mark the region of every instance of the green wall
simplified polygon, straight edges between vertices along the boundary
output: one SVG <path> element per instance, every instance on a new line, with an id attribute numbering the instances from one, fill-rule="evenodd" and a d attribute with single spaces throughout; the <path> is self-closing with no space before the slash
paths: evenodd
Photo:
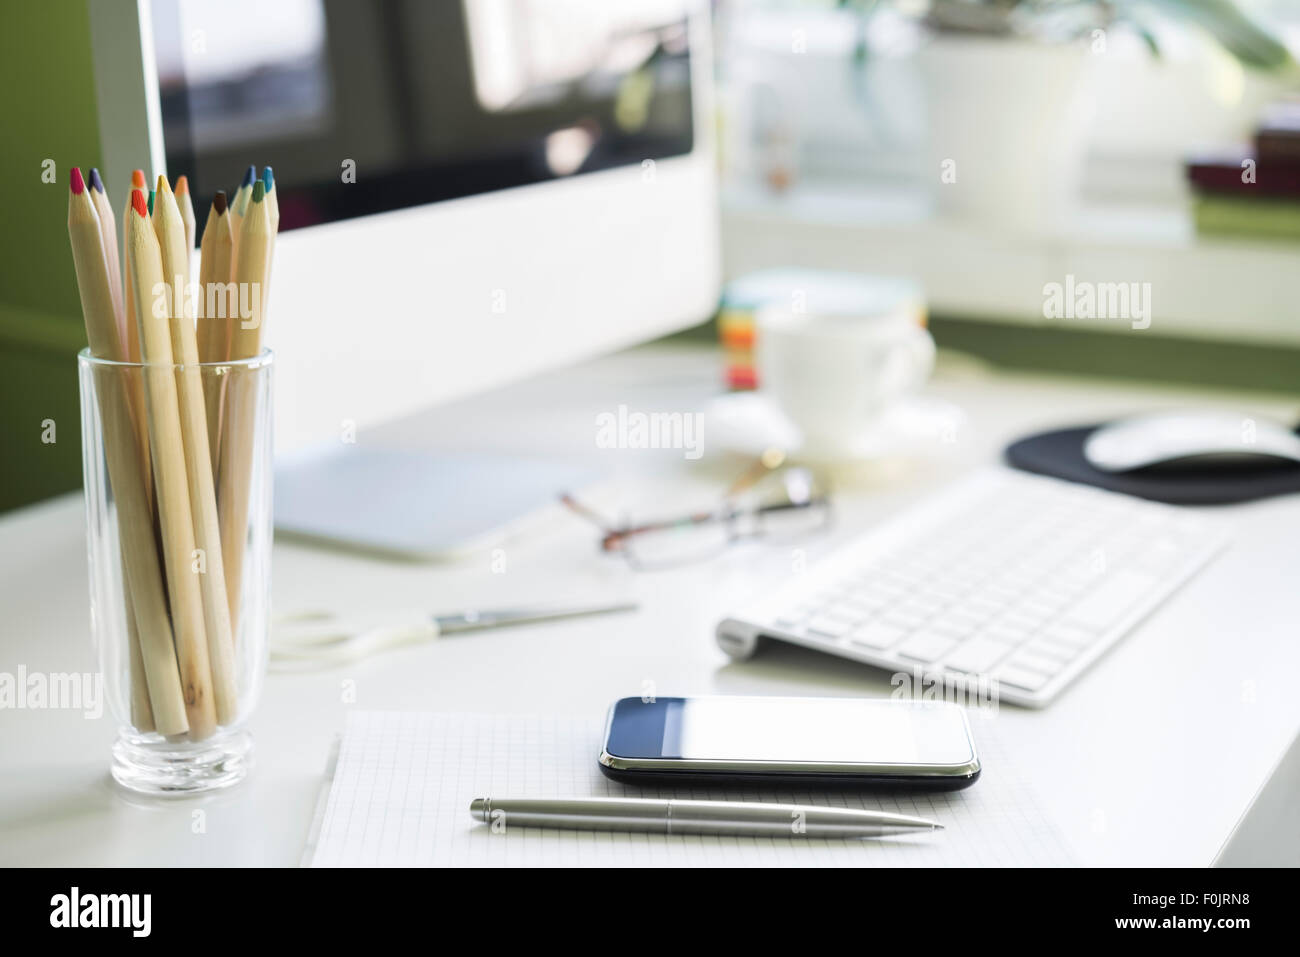
<path id="1" fill-rule="evenodd" d="M 87 9 L 84 0 L 44 0 L 8 6 L 0 43 L 0 180 L 4 185 L 4 228 L 0 233 L 0 464 L 0 511 L 80 486 L 79 414 L 75 356 L 85 340 L 66 227 L 68 172 L 72 166 L 88 167 L 99 163 L 99 142 Z M 42 442 L 43 421 L 55 422 L 54 444 Z M 54 160 L 55 183 L 42 182 L 43 162 Z"/>

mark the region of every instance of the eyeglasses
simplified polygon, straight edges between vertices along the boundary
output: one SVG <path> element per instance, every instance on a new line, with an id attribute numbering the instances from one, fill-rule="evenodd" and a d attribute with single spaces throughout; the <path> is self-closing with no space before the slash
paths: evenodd
<path id="1" fill-rule="evenodd" d="M 829 525 L 831 513 L 829 494 L 812 471 L 804 468 L 774 468 L 766 463 L 773 460 L 767 455 L 729 488 L 718 507 L 673 518 L 613 523 L 566 493 L 560 498 L 566 506 L 602 529 L 601 550 L 623 555 L 635 569 L 650 570 L 673 567 L 710 559 L 738 541 L 755 538 L 775 542 L 796 540 L 821 531 Z"/>

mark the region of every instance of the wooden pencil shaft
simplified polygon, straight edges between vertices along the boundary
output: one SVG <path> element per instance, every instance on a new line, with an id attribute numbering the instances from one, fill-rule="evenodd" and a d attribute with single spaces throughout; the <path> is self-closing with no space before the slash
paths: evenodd
<path id="1" fill-rule="evenodd" d="M 219 478 L 219 509 L 227 575 L 227 589 L 232 609 L 237 609 L 242 586 L 244 548 L 248 524 L 255 432 L 256 381 L 246 375 L 227 384 L 223 417 L 222 466 Z M 248 320 L 241 316 L 232 326 L 230 353 L 233 360 L 252 358 L 260 354 L 265 301 L 261 292 L 264 287 L 269 260 L 271 235 L 269 214 L 264 198 L 264 185 L 258 182 L 252 193 L 258 200 L 248 202 L 240 225 L 241 239 L 235 250 L 234 276 L 243 300 L 250 304 L 253 314 Z M 232 620 L 238 622 L 237 611 L 232 610 Z"/>
<path id="2" fill-rule="evenodd" d="M 200 582 L 191 565 L 195 558 L 195 539 L 169 324 L 170 316 L 154 316 L 154 294 L 166 291 L 160 250 L 150 221 L 135 211 L 131 218 L 130 243 L 136 318 L 143 357 L 148 426 L 154 471 L 155 493 L 162 532 L 164 558 L 177 655 L 191 736 L 198 741 L 211 735 L 216 724 Z"/>
<path id="3" fill-rule="evenodd" d="M 116 323 L 121 341 L 126 342 L 126 327 L 116 224 L 111 205 L 105 193 L 100 189 L 92 189 L 88 191 L 93 201 L 100 224 L 101 239 L 108 273 L 108 278 L 116 315 Z"/>
<path id="4" fill-rule="evenodd" d="M 151 732 L 156 729 L 149 694 L 140 637 L 133 606 L 128 595 L 125 610 L 129 658 L 130 704 L 131 725 L 140 732 Z M 125 568 L 125 557 L 123 557 L 123 568 Z"/>
<path id="5" fill-rule="evenodd" d="M 141 461 L 128 438 L 134 426 L 128 406 L 128 374 L 137 374 L 134 367 L 98 366 L 95 378 L 109 479 L 117 507 L 119 536 L 124 560 L 123 573 L 137 634 L 139 638 L 154 727 L 159 734 L 172 735 L 186 733 L 191 727 L 168 607 L 155 536 L 152 510 L 144 495 L 145 484 Z"/>
<path id="6" fill-rule="evenodd" d="M 205 225 L 201 246 L 199 290 L 200 313 L 197 322 L 200 361 L 204 363 L 228 362 L 232 317 L 239 297 L 230 295 L 233 290 L 229 217 L 214 203 Z M 214 475 L 220 472 L 222 408 L 228 375 L 211 373 L 204 377 L 205 402 L 211 461 Z"/>
<path id="7" fill-rule="evenodd" d="M 238 711 L 230 611 L 219 530 L 214 477 L 211 462 L 203 384 L 194 323 L 174 296 L 168 321 L 174 360 L 180 365 L 176 374 L 181 429 L 195 544 L 201 551 L 199 576 L 215 708 L 218 724 L 231 724 Z M 160 177 L 155 201 L 154 220 L 160 242 L 161 260 L 165 276 L 187 277 L 189 254 L 179 209 L 165 179 Z"/>
<path id="8" fill-rule="evenodd" d="M 96 384 L 109 481 L 117 502 L 119 541 L 128 618 L 128 640 L 139 640 L 138 650 L 131 650 L 132 659 L 139 657 L 150 702 L 148 710 L 151 725 L 164 734 L 183 733 L 188 727 L 153 537 L 152 515 L 141 470 L 143 462 L 130 405 L 129 385 L 120 367 L 99 367 L 118 370 L 118 378 L 102 378 Z M 69 211 L 69 231 L 91 353 L 118 362 L 123 350 L 113 306 L 102 234 L 93 205 L 85 195 L 72 195 Z M 138 684 L 133 681 L 133 715 L 142 715 L 146 709 L 138 700 Z"/>

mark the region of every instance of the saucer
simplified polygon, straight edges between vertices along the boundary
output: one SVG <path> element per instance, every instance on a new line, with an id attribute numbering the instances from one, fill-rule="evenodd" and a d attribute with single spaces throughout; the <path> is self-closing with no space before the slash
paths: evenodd
<path id="1" fill-rule="evenodd" d="M 806 442 L 800 430 L 779 407 L 773 398 L 761 391 L 726 393 L 714 399 L 705 411 L 705 441 L 709 446 L 754 458 L 771 448 L 781 448 L 794 458 L 813 463 L 863 463 L 898 457 L 915 457 L 937 454 L 955 442 L 965 421 L 965 415 L 958 406 L 944 400 L 921 395 L 899 399 L 873 420 L 864 424 L 856 435 L 847 441 L 830 445 L 812 445 Z"/>

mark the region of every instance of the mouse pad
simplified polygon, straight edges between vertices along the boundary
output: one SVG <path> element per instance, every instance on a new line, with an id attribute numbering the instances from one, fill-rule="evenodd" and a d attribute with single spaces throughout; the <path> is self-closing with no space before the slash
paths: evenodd
<path id="1" fill-rule="evenodd" d="M 1300 464 L 1287 463 L 1223 466 L 1184 466 L 1176 468 L 1150 468 L 1115 474 L 1096 469 L 1085 458 L 1083 448 L 1086 439 L 1099 425 L 1046 432 L 1026 437 L 1009 445 L 1004 453 L 1008 464 L 1021 470 L 1078 482 L 1151 500 L 1178 505 L 1231 504 L 1300 491 Z"/>

